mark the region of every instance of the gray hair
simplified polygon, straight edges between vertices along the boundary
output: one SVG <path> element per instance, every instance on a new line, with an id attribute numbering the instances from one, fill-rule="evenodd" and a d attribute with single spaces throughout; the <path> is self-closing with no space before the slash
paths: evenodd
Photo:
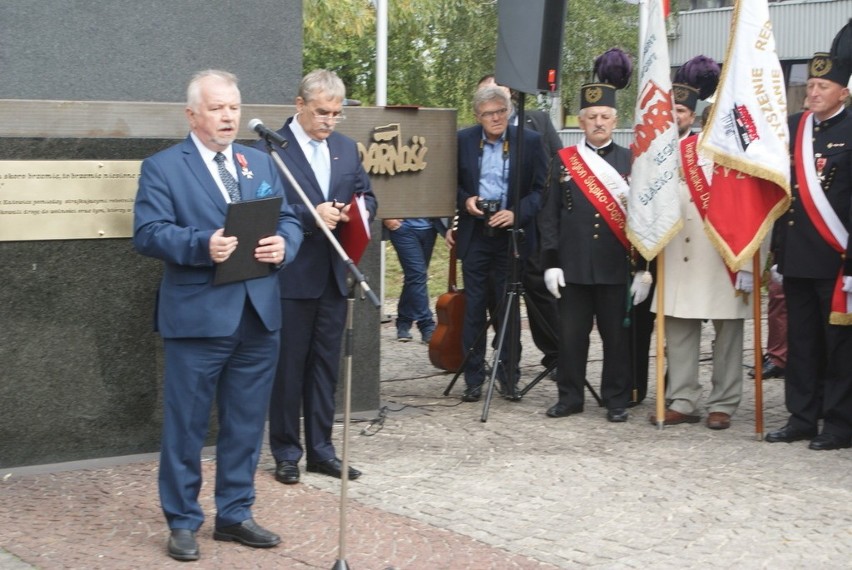
<path id="1" fill-rule="evenodd" d="M 198 111 L 198 106 L 201 100 L 201 82 L 208 77 L 216 77 L 236 87 L 238 86 L 238 80 L 235 74 L 226 71 L 213 69 L 207 69 L 194 74 L 189 83 L 187 89 L 187 107 L 194 111 Z"/>
<path id="2" fill-rule="evenodd" d="M 506 92 L 505 88 L 497 85 L 492 85 L 478 89 L 475 93 L 473 99 L 473 110 L 478 115 L 479 109 L 485 103 L 493 101 L 497 101 L 505 105 L 511 113 L 513 109 L 510 97 Z"/>
<path id="3" fill-rule="evenodd" d="M 298 94 L 306 103 L 315 98 L 320 92 L 324 92 L 328 96 L 333 99 L 345 99 L 346 95 L 346 89 L 344 83 L 335 72 L 323 69 L 316 69 L 304 76 L 300 83 Z"/>

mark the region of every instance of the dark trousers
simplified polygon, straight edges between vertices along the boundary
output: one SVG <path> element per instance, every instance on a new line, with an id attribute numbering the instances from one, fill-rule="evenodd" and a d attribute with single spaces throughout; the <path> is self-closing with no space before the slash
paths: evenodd
<path id="1" fill-rule="evenodd" d="M 559 400 L 571 407 L 579 407 L 583 405 L 590 335 L 595 321 L 603 343 L 603 364 L 601 384 L 601 396 L 605 406 L 610 409 L 627 407 L 631 390 L 629 329 L 625 326 L 627 285 L 581 285 L 569 283 L 562 289 L 559 301 L 560 317 L 560 348 L 558 366 L 558 380 Z"/>
<path id="2" fill-rule="evenodd" d="M 816 429 L 820 414 L 824 419 L 823 432 L 845 437 L 852 437 L 852 327 L 829 324 L 830 304 L 835 282 L 831 279 L 811 279 L 784 277 L 783 283 L 788 315 L 788 356 L 785 377 L 785 397 L 787 409 L 791 413 L 790 424 L 801 429 Z"/>
<path id="3" fill-rule="evenodd" d="M 300 416 L 304 415 L 305 445 L 304 451 L 309 462 L 322 462 L 336 457 L 331 435 L 334 419 L 334 398 L 339 370 L 342 336 L 345 328 L 346 298 L 341 295 L 333 278 L 329 278 L 327 286 L 318 299 L 282 299 L 283 324 L 280 355 L 269 408 L 269 441 L 272 454 L 277 461 L 297 461 L 303 456 L 303 448 L 300 442 Z"/>
<path id="4" fill-rule="evenodd" d="M 162 508 L 170 528 L 197 530 L 205 519 L 197 497 L 202 483 L 200 454 L 207 434 L 211 407 L 215 398 L 218 406 L 219 431 L 217 441 L 215 499 L 217 511 L 216 527 L 234 525 L 252 517 L 251 510 L 255 498 L 254 478 L 259 458 L 266 413 L 279 343 L 279 331 L 269 332 L 247 299 L 240 323 L 232 334 L 225 337 L 164 339 L 165 371 L 163 398 L 164 415 L 159 477 L 159 489 Z"/>
<path id="5" fill-rule="evenodd" d="M 471 387 L 481 384 L 485 378 L 485 371 L 484 367 L 487 333 L 485 329 L 487 322 L 486 311 L 489 299 L 489 287 L 497 308 L 494 317 L 498 332 L 503 321 L 502 313 L 506 306 L 505 300 L 506 288 L 510 270 L 509 263 L 510 233 L 505 231 L 498 231 L 495 236 L 484 236 L 477 226 L 477 232 L 474 236 L 462 262 L 466 304 L 462 335 L 464 349 L 467 359 L 464 370 L 466 384 Z M 520 356 L 520 339 L 519 320 L 514 323 L 510 323 L 502 348 L 500 358 L 505 367 L 507 365 L 510 342 L 515 342 L 517 352 Z"/>
<path id="6" fill-rule="evenodd" d="M 523 281 L 529 326 L 534 343 L 543 354 L 542 365 L 546 367 L 557 364 L 559 351 L 559 313 L 557 300 L 547 289 L 544 283 L 543 270 L 540 265 L 538 254 L 533 254 L 525 264 L 523 274 Z"/>
<path id="7" fill-rule="evenodd" d="M 631 375 L 633 379 L 632 391 L 636 392 L 635 401 L 631 392 L 631 401 L 638 403 L 642 402 L 647 395 L 648 383 L 649 357 L 651 337 L 654 330 L 656 314 L 651 312 L 650 307 L 654 292 L 655 284 L 653 284 L 646 300 L 637 306 L 633 306 L 630 331 L 631 361 L 632 366 Z"/>
<path id="8" fill-rule="evenodd" d="M 767 285 L 768 294 L 767 313 L 767 341 L 766 352 L 775 364 L 782 368 L 786 368 L 787 356 L 787 308 L 782 284 L 770 279 Z"/>

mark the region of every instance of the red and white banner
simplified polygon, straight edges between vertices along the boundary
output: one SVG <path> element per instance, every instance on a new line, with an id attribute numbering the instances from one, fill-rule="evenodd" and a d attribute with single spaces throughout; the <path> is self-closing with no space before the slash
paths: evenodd
<path id="1" fill-rule="evenodd" d="M 750 269 L 747 263 L 754 255 L 774 222 L 788 208 L 790 191 L 789 135 L 787 121 L 786 89 L 780 64 L 766 0 L 737 0 L 733 11 L 731 32 L 715 101 L 700 146 L 700 152 L 714 161 L 713 192 L 705 221 L 707 234 L 731 270 Z"/>
<path id="2" fill-rule="evenodd" d="M 667 40 L 661 0 L 648 0 L 647 15 L 639 20 L 646 22 L 645 31 L 640 34 L 640 80 L 635 112 L 634 141 L 631 147 L 634 159 L 631 171 L 631 188 L 628 199 L 628 238 L 647 261 L 653 259 L 682 227 L 682 223 L 678 194 L 679 177 L 678 172 L 678 134 L 674 116 Z"/>

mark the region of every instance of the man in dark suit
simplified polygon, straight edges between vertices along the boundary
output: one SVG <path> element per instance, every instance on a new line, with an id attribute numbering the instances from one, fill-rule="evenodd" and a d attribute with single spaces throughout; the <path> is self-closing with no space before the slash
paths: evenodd
<path id="1" fill-rule="evenodd" d="M 548 291 L 544 283 L 540 255 L 540 244 L 537 218 L 535 223 L 530 225 L 530 233 L 524 237 L 533 245 L 530 254 L 525 261 L 523 272 L 523 282 L 526 302 L 530 305 L 527 312 L 531 335 L 536 346 L 543 354 L 541 364 L 546 368 L 557 367 L 559 345 L 558 341 L 559 321 L 558 306 L 556 300 Z M 561 140 L 548 114 L 537 109 L 525 110 L 524 117 L 525 127 L 540 134 L 548 164 L 555 156 L 557 151 L 562 148 Z M 478 88 L 497 84 L 494 75 L 489 74 L 480 79 Z M 509 125 L 517 125 L 518 119 L 517 113 L 513 113 L 509 120 Z M 514 98 L 524 95 L 513 93 L 507 88 L 503 87 Z"/>
<path id="2" fill-rule="evenodd" d="M 210 70 L 197 74 L 188 86 L 186 114 L 192 131 L 186 140 L 143 161 L 134 211 L 134 245 L 139 253 L 163 260 L 164 273 L 157 300 L 156 327 L 165 341 L 164 417 L 159 480 L 161 504 L 171 531 L 167 553 L 177 560 L 196 560 L 199 556 L 195 534 L 205 518 L 197 499 L 202 481 L 200 455 L 207 432 L 210 410 L 214 397 L 218 404 L 218 419 L 215 540 L 237 541 L 252 547 L 277 546 L 281 538 L 254 523 L 250 509 L 255 499 L 254 480 L 276 360 L 281 324 L 278 277 L 274 275 L 214 286 L 215 267 L 229 259 L 237 247 L 252 248 L 256 259 L 275 267 L 293 260 L 302 241 L 301 228 L 285 199 L 281 206 L 276 234 L 254 243 L 238 243 L 236 236 L 225 236 L 223 228 L 229 202 L 284 194 L 281 179 L 269 157 L 251 148 L 233 143 L 238 131 L 241 101 L 236 78 L 228 72 Z"/>
<path id="3" fill-rule="evenodd" d="M 547 287 L 559 301 L 561 329 L 557 384 L 560 400 L 546 411 L 549 417 L 563 417 L 583 411 L 589 336 L 595 321 L 602 339 L 604 351 L 601 391 L 609 422 L 627 421 L 631 384 L 629 328 L 624 326 L 631 268 L 629 244 L 625 232 L 627 179 L 631 162 L 631 151 L 615 144 L 611 137 L 616 124 L 615 87 L 604 83 L 585 84 L 581 91 L 580 126 L 586 136 L 575 146 L 559 151 L 560 160 L 551 164 L 551 184 L 541 214 L 542 259 Z"/>
<path id="4" fill-rule="evenodd" d="M 778 271 L 782 276 L 788 316 L 788 354 L 785 375 L 785 403 L 791 415 L 784 427 L 766 434 L 766 442 L 790 442 L 810 438 L 809 448 L 815 450 L 833 450 L 852 446 L 852 309 L 849 305 L 852 288 L 852 246 L 848 231 L 852 224 L 852 119 L 843 104 L 850 94 L 847 85 L 852 67 L 849 61 L 820 52 L 811 60 L 807 85 L 807 111 L 789 117 L 789 130 L 793 140 L 791 177 L 792 199 L 790 210 L 778 220 L 775 228 L 778 240 Z M 818 433 L 818 419 L 823 419 L 822 431 Z"/>
<path id="5" fill-rule="evenodd" d="M 315 220 L 311 209 L 316 210 L 326 226 L 336 234 L 342 224 L 348 223 L 351 201 L 356 194 L 363 196 L 371 221 L 377 210 L 377 203 L 367 175 L 361 163 L 355 141 L 333 130 L 343 117 L 344 84 L 335 73 L 325 70 L 314 70 L 302 79 L 296 101 L 297 112 L 278 132 L 290 144 L 275 149 L 311 202 L 309 209 L 287 183 L 286 194 L 304 228 L 304 240 L 299 256 L 281 272 L 282 318 L 287 325 L 283 330 L 279 361 L 269 409 L 270 447 L 276 462 L 276 480 L 292 485 L 300 480 L 299 461 L 305 453 L 307 470 L 335 477 L 341 477 L 341 462 L 336 456 L 331 436 L 334 419 L 334 401 L 346 315 L 347 267 Z M 300 415 L 304 415 L 305 447 L 300 443 Z M 362 473 L 349 466 L 348 479 L 356 479 Z"/>
<path id="6" fill-rule="evenodd" d="M 530 233 L 538 210 L 546 173 L 546 160 L 539 135 L 532 131 L 507 125 L 513 106 L 504 88 L 491 86 L 478 90 L 474 96 L 473 105 L 479 125 L 458 132 L 458 178 L 457 207 L 459 215 L 456 245 L 458 256 L 461 261 L 466 295 L 465 316 L 463 328 L 463 347 L 466 354 L 464 401 L 477 401 L 481 396 L 481 385 L 484 380 L 486 306 L 488 297 L 487 287 L 492 287 L 493 298 L 502 305 L 510 269 L 511 230 L 521 229 Z M 507 363 L 510 341 L 520 347 L 519 327 L 514 325 L 515 338 L 505 339 L 501 356 L 502 380 L 507 398 L 516 399 L 516 363 Z M 515 207 L 513 193 L 509 190 L 516 164 L 521 164 L 520 203 Z M 519 235 L 521 263 L 530 253 L 530 243 Z M 516 157 L 518 132 L 523 138 L 524 152 L 522 157 Z M 498 309 L 497 322 L 503 318 Z"/>

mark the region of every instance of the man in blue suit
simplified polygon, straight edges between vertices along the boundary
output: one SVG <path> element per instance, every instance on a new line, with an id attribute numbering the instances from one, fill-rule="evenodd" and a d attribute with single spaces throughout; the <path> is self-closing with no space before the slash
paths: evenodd
<path id="1" fill-rule="evenodd" d="M 345 328 L 347 287 L 347 267 L 315 220 L 312 210 L 316 210 L 326 226 L 336 234 L 342 225 L 349 222 L 349 211 L 353 196 L 362 194 L 371 221 L 378 209 L 367 174 L 361 164 L 355 141 L 333 130 L 343 118 L 344 84 L 334 72 L 316 69 L 302 79 L 296 101 L 297 113 L 277 132 L 290 144 L 274 148 L 312 204 L 312 208 L 307 207 L 288 183 L 286 194 L 304 228 L 304 240 L 299 256 L 281 272 L 281 315 L 287 326 L 283 329 L 279 361 L 269 409 L 270 448 L 276 462 L 276 479 L 285 484 L 296 484 L 300 478 L 298 462 L 306 454 L 306 470 L 341 478 L 341 462 L 336 456 L 331 436 L 334 419 L 334 398 L 340 362 L 342 336 Z M 300 415 L 304 416 L 305 445 L 300 444 Z M 348 479 L 355 479 L 362 473 L 349 466 Z"/>
<path id="2" fill-rule="evenodd" d="M 217 264 L 227 261 L 238 247 L 253 248 L 255 260 L 278 267 L 293 260 L 303 239 L 299 223 L 284 199 L 279 215 L 276 234 L 253 243 L 238 243 L 236 236 L 225 236 L 223 227 L 229 202 L 284 194 L 281 179 L 269 156 L 233 142 L 238 132 L 241 100 L 236 77 L 226 71 L 208 70 L 195 75 L 188 86 L 186 115 L 192 131 L 186 140 L 143 161 L 134 211 L 134 245 L 139 253 L 163 260 L 164 273 L 157 299 L 156 326 L 164 340 L 165 365 L 163 430 L 159 479 L 160 499 L 171 533 L 168 545 L 169 556 L 182 561 L 200 558 L 195 535 L 205 517 L 197 499 L 202 481 L 200 455 L 208 429 L 210 410 L 214 397 L 219 405 L 215 499 L 217 509 L 214 540 L 235 541 L 254 547 L 273 547 L 281 538 L 255 523 L 250 510 L 255 498 L 254 479 L 262 441 L 264 421 L 275 370 L 281 325 L 278 275 L 219 285 L 212 284 Z"/>
<path id="3" fill-rule="evenodd" d="M 484 333 L 486 322 L 487 286 L 493 287 L 493 298 L 502 304 L 510 271 L 511 230 L 525 230 L 519 237 L 521 264 L 535 248 L 535 218 L 539 208 L 547 170 L 547 159 L 539 133 L 520 128 L 524 149 L 522 157 L 517 156 L 518 127 L 508 125 L 512 109 L 510 97 L 504 88 L 494 85 L 478 89 L 474 97 L 473 106 L 479 125 L 458 132 L 458 177 L 457 206 L 459 217 L 456 241 L 457 254 L 462 263 L 466 299 L 463 329 L 463 346 L 467 359 L 464 370 L 466 387 L 462 401 L 477 401 L 481 396 L 481 388 L 485 375 L 484 363 L 486 339 Z M 504 339 L 501 377 L 506 397 L 517 400 L 516 384 L 517 380 L 516 363 L 507 363 L 508 346 L 512 341 L 520 348 L 519 327 L 515 326 L 515 338 Z M 510 190 L 518 163 L 520 167 L 520 203 L 515 207 L 513 194 Z M 498 309 L 496 317 L 499 322 L 503 317 Z"/>

